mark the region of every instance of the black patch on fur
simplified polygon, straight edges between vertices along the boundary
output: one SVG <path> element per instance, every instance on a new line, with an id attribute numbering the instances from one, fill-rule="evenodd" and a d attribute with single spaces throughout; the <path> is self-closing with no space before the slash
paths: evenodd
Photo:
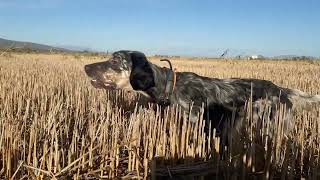
<path id="1" fill-rule="evenodd" d="M 131 52 L 130 54 L 132 62 L 132 68 L 130 76 L 130 83 L 134 90 L 146 91 L 152 87 L 154 87 L 155 86 L 154 75 L 151 67 L 146 57 L 143 53 L 139 52 Z"/>

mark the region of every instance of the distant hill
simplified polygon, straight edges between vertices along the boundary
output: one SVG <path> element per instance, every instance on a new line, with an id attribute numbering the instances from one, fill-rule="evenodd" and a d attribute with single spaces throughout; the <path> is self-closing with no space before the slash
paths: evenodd
<path id="1" fill-rule="evenodd" d="M 63 48 L 55 47 L 47 45 L 39 44 L 30 42 L 26 42 L 10 40 L 0 38 L 0 50 L 11 48 L 17 51 L 21 50 L 28 50 L 42 52 L 48 52 L 51 50 L 56 51 L 67 52 L 71 52 L 72 50 L 67 49 Z"/>
<path id="2" fill-rule="evenodd" d="M 306 56 L 290 55 L 279 55 L 281 56 L 276 56 L 272 58 L 275 59 L 281 59 L 296 60 L 314 60 L 318 58 L 311 56 Z"/>

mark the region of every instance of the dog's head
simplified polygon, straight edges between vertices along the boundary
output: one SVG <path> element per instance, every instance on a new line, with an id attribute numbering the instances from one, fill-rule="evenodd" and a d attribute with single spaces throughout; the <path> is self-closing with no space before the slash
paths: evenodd
<path id="1" fill-rule="evenodd" d="M 132 88 L 130 84 L 129 79 L 131 71 L 132 62 L 130 53 L 140 53 L 138 52 L 121 50 L 123 51 L 118 51 L 112 54 L 112 56 L 109 60 L 101 62 L 85 65 L 84 69 L 85 69 L 86 74 L 93 80 L 91 80 L 91 84 L 96 88 L 100 88 L 110 90 L 116 90 L 121 89 L 128 90 L 132 90 Z"/>
<path id="2" fill-rule="evenodd" d="M 109 90 L 116 90 L 120 89 L 127 90 L 131 90 L 144 91 L 155 85 L 153 72 L 151 66 L 146 57 L 142 52 L 136 51 L 121 50 L 113 53 L 111 58 L 109 60 L 101 62 L 85 65 L 85 71 L 88 76 L 92 79 L 91 82 L 92 85 L 97 88 L 101 88 Z"/>

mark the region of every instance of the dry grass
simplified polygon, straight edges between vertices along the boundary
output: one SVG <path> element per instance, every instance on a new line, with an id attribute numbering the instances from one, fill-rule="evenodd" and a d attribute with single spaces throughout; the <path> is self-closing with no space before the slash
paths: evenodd
<path id="1" fill-rule="evenodd" d="M 221 155 L 220 138 L 216 135 L 205 137 L 203 120 L 193 125 L 181 115 L 179 108 L 173 107 L 162 112 L 158 107 L 143 108 L 135 105 L 139 98 L 135 93 L 107 92 L 95 89 L 90 84 L 83 71 L 84 64 L 99 61 L 98 57 L 86 57 L 67 55 L 10 54 L 0 58 L 0 178 L 12 179 L 29 178 L 35 179 L 96 178 L 114 178 L 118 177 L 135 178 L 142 178 L 188 174 L 194 177 L 209 173 L 221 178 L 276 177 L 289 178 L 306 177 L 319 178 L 320 123 L 320 108 L 315 108 L 310 112 L 298 112 L 295 117 L 295 129 L 289 137 L 284 136 L 283 131 L 284 108 L 280 105 L 275 119 L 263 118 L 262 126 L 252 120 L 250 100 L 246 108 L 247 116 L 244 120 L 243 134 L 239 135 L 230 127 L 229 147 Z M 281 86 L 300 89 L 313 94 L 320 94 L 320 62 L 268 61 L 244 61 L 173 59 L 173 64 L 180 71 L 192 71 L 205 76 L 222 78 L 229 77 L 241 77 L 265 79 L 271 80 Z M 270 131 L 275 134 L 274 138 L 268 137 Z M 154 58 L 153 62 L 164 66 Z"/>

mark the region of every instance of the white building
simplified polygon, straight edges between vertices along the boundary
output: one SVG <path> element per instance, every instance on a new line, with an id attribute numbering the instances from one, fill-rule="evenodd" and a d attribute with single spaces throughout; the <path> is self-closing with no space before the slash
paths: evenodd
<path id="1" fill-rule="evenodd" d="M 261 55 L 251 55 L 253 56 L 249 56 L 248 59 L 249 60 L 254 60 L 261 59 L 265 58 Z"/>

